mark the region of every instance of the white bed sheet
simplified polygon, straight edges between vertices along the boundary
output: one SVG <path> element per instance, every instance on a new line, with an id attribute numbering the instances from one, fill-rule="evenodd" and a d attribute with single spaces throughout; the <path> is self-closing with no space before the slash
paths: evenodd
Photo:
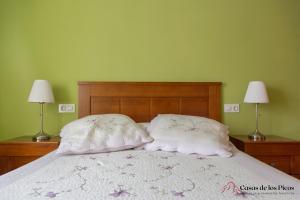
<path id="1" fill-rule="evenodd" d="M 252 183 L 255 183 L 256 178 L 260 178 L 255 186 L 259 186 L 260 184 L 269 185 L 277 185 L 292 186 L 296 189 L 291 192 L 295 193 L 292 195 L 272 196 L 273 199 L 295 199 L 300 199 L 300 181 L 255 159 L 240 151 L 235 149 L 234 152 L 234 156 L 231 158 L 225 158 L 230 160 L 234 165 L 239 170 L 243 169 L 240 173 L 244 170 L 244 173 L 251 172 L 252 176 L 257 175 L 258 176 L 253 178 Z M 33 175 L 38 171 L 44 167 L 46 167 L 61 157 L 54 152 L 51 152 L 45 156 L 7 174 L 0 176 L 0 191 L 5 193 L 6 189 L 13 185 L 17 182 L 27 178 L 28 176 Z M 135 154 L 139 156 L 145 154 L 152 156 L 156 156 L 161 157 L 166 156 L 170 156 L 170 154 L 172 158 L 172 153 L 166 152 L 146 152 L 135 150 L 113 153 L 111 155 L 120 154 L 118 155 L 129 154 L 127 155 Z M 172 197 L 166 195 L 165 198 L 159 198 L 151 196 L 147 199 L 171 199 L 179 197 L 188 197 L 185 199 L 196 199 L 200 197 L 193 196 L 185 196 L 180 193 L 173 193 Z M 129 193 L 118 194 L 116 190 L 112 190 L 117 193 L 112 192 L 109 197 L 113 199 L 117 197 L 123 197 L 125 199 L 142 199 L 136 196 L 125 196 Z M 227 196 L 223 194 L 222 199 L 240 199 L 241 196 L 230 196 L 230 192 L 228 192 Z M 249 195 L 247 199 L 269 199 L 268 195 L 261 196 L 264 198 L 257 198 L 257 196 L 253 196 Z M 31 199 L 47 199 L 57 197 L 53 192 L 54 197 L 50 195 Z M 221 197 L 209 198 L 215 195 L 211 195 L 207 194 L 206 199 L 216 199 Z M 216 193 L 220 193 L 221 188 L 219 186 Z M 178 158 L 184 156 L 186 155 L 179 154 Z M 93 154 L 89 155 L 83 155 L 88 156 L 93 157 Z M 2 195 L 0 195 L 0 199 L 4 199 Z M 193 158 L 197 157 L 197 155 L 192 155 Z M 246 178 L 248 174 L 244 174 Z M 4 197 L 6 199 L 9 195 Z M 95 156 L 100 154 L 94 154 Z M 163 187 L 162 185 L 157 187 Z M 59 197 L 54 199 L 60 199 Z M 90 199 L 95 199 L 91 197 Z"/>

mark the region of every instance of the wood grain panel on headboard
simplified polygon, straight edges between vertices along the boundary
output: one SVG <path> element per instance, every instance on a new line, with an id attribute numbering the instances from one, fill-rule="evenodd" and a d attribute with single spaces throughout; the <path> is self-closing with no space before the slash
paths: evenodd
<path id="1" fill-rule="evenodd" d="M 138 122 L 148 122 L 158 114 L 168 113 L 201 116 L 210 118 L 221 121 L 220 108 L 220 90 L 222 83 L 220 82 L 138 82 L 78 82 L 79 90 L 79 109 L 78 114 L 79 118 L 93 114 L 118 113 L 124 114 L 129 116 Z"/>

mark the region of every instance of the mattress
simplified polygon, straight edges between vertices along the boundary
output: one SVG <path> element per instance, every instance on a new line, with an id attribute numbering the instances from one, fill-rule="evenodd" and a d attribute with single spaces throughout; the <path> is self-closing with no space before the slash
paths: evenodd
<path id="1" fill-rule="evenodd" d="M 54 152 L 7 174 L 0 176 L 0 199 L 8 200 L 13 199 L 81 199 L 145 199 L 149 200 L 188 199 L 279 199 L 300 199 L 300 181 L 273 168 L 237 150 L 234 151 L 234 156 L 230 158 L 224 158 L 215 156 L 203 157 L 195 154 L 189 155 L 174 152 L 135 150 L 127 150 L 118 152 L 95 154 L 64 156 L 59 156 Z"/>

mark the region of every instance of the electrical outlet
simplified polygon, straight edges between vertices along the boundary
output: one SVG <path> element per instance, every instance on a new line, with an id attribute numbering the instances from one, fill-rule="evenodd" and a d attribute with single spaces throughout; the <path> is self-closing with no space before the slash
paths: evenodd
<path id="1" fill-rule="evenodd" d="M 75 104 L 59 104 L 59 113 L 74 113 L 75 111 Z"/>
<path id="2" fill-rule="evenodd" d="M 239 112 L 239 104 L 224 104 L 224 112 L 228 113 L 229 112 Z"/>

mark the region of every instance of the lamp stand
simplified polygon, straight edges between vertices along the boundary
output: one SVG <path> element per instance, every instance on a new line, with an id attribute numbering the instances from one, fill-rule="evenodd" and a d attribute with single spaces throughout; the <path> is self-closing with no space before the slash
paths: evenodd
<path id="1" fill-rule="evenodd" d="M 266 138 L 259 130 L 258 126 L 259 124 L 259 111 L 258 107 L 259 105 L 260 104 L 256 103 L 256 128 L 254 132 L 248 135 L 248 138 L 255 141 L 261 140 L 265 140 Z"/>
<path id="2" fill-rule="evenodd" d="M 50 136 L 44 132 L 44 127 L 43 123 L 44 119 L 43 114 L 43 107 L 44 103 L 39 103 L 40 105 L 40 114 L 41 124 L 41 128 L 39 132 L 40 133 L 38 133 L 33 137 L 33 141 L 37 141 L 38 142 L 42 141 L 46 141 L 50 139 Z"/>

